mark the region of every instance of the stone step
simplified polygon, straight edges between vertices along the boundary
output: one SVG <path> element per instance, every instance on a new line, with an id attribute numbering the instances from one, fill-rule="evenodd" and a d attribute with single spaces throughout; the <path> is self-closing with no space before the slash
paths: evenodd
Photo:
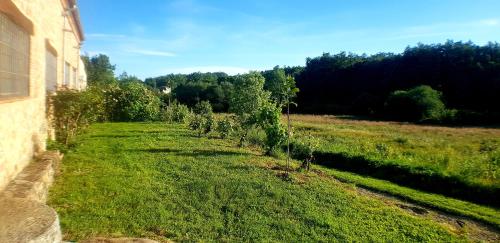
<path id="1" fill-rule="evenodd" d="M 51 151 L 44 153 L 31 163 L 12 181 L 8 184 L 1 196 L 9 197 L 30 199 L 41 202 L 46 202 L 48 194 L 48 187 L 52 184 L 55 171 L 59 162 L 63 156 L 58 152 Z"/>

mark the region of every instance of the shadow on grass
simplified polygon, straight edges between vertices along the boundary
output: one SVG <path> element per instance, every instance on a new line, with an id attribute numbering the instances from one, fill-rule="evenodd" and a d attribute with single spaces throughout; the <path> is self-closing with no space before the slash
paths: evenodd
<path id="1" fill-rule="evenodd" d="M 317 152 L 315 155 L 315 163 L 323 166 L 368 176 L 393 182 L 405 186 L 433 193 L 436 193 L 472 202 L 495 207 L 500 207 L 500 187 L 494 186 L 487 186 L 469 183 L 460 177 L 445 175 L 440 172 L 424 167 L 413 167 L 397 164 L 389 164 L 371 160 L 360 156 L 350 156 L 340 153 Z"/>
<path id="2" fill-rule="evenodd" d="M 130 150 L 128 151 L 137 152 L 158 153 L 173 153 L 174 155 L 181 156 L 199 157 L 220 156 L 229 156 L 248 155 L 252 155 L 249 153 L 233 151 L 229 151 L 209 150 L 191 150 L 193 151 L 187 150 L 174 149 L 166 148 L 152 148 L 150 149 L 136 149 Z"/>

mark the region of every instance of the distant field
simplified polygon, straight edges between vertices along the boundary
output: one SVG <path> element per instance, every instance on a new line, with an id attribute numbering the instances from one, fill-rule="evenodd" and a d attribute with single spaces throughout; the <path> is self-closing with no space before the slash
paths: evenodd
<path id="1" fill-rule="evenodd" d="M 434 126 L 415 125 L 404 123 L 357 120 L 347 117 L 302 115 L 293 115 L 292 119 L 296 134 L 311 134 L 320 140 L 319 152 L 325 154 L 341 154 L 348 157 L 355 157 L 359 161 L 364 159 L 375 165 L 373 167 L 383 166 L 392 165 L 411 169 L 418 168 L 419 172 L 433 176 L 437 174 L 446 178 L 451 177 L 456 178 L 472 186 L 497 189 L 500 187 L 500 129 L 488 128 L 457 128 Z M 447 188 L 452 191 L 455 188 Z"/>
<path id="2" fill-rule="evenodd" d="M 280 175 L 284 164 L 284 160 L 263 156 L 260 152 L 247 148 L 238 148 L 235 140 L 198 138 L 182 125 L 168 125 L 160 123 L 107 123 L 92 125 L 88 133 L 80 136 L 76 145 L 66 152 L 62 165 L 62 170 L 51 190 L 49 204 L 55 208 L 60 216 L 65 240 L 78 240 L 100 236 L 114 237 L 129 236 L 147 237 L 163 241 L 170 239 L 177 241 L 268 242 L 329 242 L 333 241 L 352 242 L 453 242 L 466 240 L 467 230 L 457 232 L 440 223 L 425 217 L 416 216 L 398 207 L 360 193 L 350 184 L 341 183 L 318 174 L 297 171 L 292 174 L 291 180 L 284 180 Z M 448 204 L 447 198 L 443 198 L 440 203 Z"/>

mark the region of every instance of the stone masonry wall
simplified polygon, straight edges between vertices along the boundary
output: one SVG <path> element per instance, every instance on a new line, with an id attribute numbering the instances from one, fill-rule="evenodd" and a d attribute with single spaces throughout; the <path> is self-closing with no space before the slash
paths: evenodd
<path id="1" fill-rule="evenodd" d="M 30 96 L 9 100 L 0 100 L 0 191 L 27 165 L 36 153 L 44 151 L 46 146 L 47 132 L 46 107 L 45 74 L 46 49 L 52 50 L 57 57 L 57 84 L 62 85 L 64 78 L 64 63 L 68 62 L 74 68 L 78 70 L 80 65 L 79 50 L 80 41 L 74 28 L 75 24 L 69 17 L 65 19 L 63 12 L 65 0 L 1 0 L 0 5 L 14 4 L 19 12 L 26 18 L 30 20 L 33 26 L 33 33 L 30 38 Z M 10 13 L 10 17 L 17 18 Z"/>

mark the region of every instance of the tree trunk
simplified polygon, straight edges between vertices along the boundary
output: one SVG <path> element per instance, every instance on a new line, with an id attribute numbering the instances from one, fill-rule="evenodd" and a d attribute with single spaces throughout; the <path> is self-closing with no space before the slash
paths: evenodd
<path id="1" fill-rule="evenodd" d="M 289 172 L 290 156 L 290 116 L 289 101 L 287 104 L 287 166 L 286 164 L 287 173 Z"/>

